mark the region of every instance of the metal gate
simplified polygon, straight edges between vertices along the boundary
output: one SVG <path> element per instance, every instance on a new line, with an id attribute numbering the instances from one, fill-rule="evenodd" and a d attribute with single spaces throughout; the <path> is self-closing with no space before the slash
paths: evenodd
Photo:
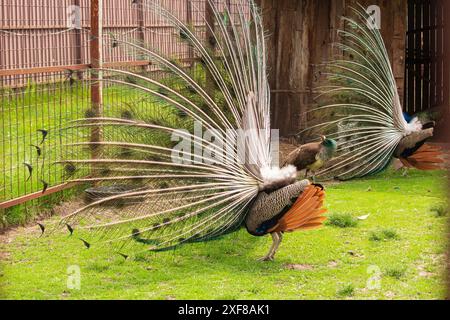
<path id="1" fill-rule="evenodd" d="M 445 52 L 445 43 L 444 38 L 450 36 L 444 32 L 444 21 L 448 21 L 447 16 L 445 0 L 408 0 L 408 28 L 406 40 L 405 88 L 404 104 L 407 112 L 411 114 L 439 107 L 448 106 L 448 93 L 444 89 L 444 85 L 448 80 L 448 63 Z"/>

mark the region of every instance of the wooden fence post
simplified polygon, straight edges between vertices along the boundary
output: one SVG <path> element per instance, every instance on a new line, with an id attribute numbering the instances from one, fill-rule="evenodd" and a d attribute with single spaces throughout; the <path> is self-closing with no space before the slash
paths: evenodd
<path id="1" fill-rule="evenodd" d="M 143 1 L 145 0 L 138 0 L 136 8 L 137 8 L 138 31 L 138 36 L 137 34 L 138 39 L 141 43 L 139 44 L 143 45 L 145 42 L 145 33 L 144 12 L 144 8 Z M 148 68 L 144 65 L 141 67 L 143 72 L 144 71 Z M 138 60 L 144 60 L 144 59 L 137 57 L 135 58 Z"/>
<path id="2" fill-rule="evenodd" d="M 446 109 L 445 113 L 449 116 L 450 112 L 450 5 L 449 1 L 444 1 L 444 29 L 443 33 L 445 38 L 444 39 L 444 77 L 443 81 L 444 81 L 443 87 L 444 93 L 443 92 L 444 108 Z"/>
<path id="3" fill-rule="evenodd" d="M 101 117 L 103 112 L 102 101 L 102 72 L 98 69 L 102 67 L 103 62 L 102 51 L 102 18 L 103 0 L 91 0 L 91 7 L 90 38 L 91 42 L 90 51 L 91 67 L 93 70 L 92 76 L 94 81 L 91 82 L 91 103 L 92 117 Z M 91 142 L 100 142 L 102 139 L 102 132 L 101 127 L 93 127 L 91 131 Z M 91 154 L 92 158 L 97 158 L 100 150 L 99 146 L 94 146 L 91 150 Z M 98 82 L 94 80 L 98 78 Z"/>
<path id="4" fill-rule="evenodd" d="M 74 29 L 75 43 L 75 49 L 74 47 L 75 53 L 75 64 L 80 65 L 82 64 L 82 39 L 81 30 L 83 21 L 80 21 L 80 29 L 76 28 Z M 74 5 L 80 8 L 80 17 L 79 17 L 81 20 L 81 0 L 74 0 Z M 82 70 L 77 72 L 77 76 L 78 80 L 83 78 L 83 74 Z"/>
<path id="5" fill-rule="evenodd" d="M 443 36 L 444 34 L 443 45 L 443 79 L 438 78 L 437 82 L 444 82 L 437 86 L 438 90 L 443 90 L 443 96 L 442 111 L 444 115 L 444 128 L 442 128 L 441 136 L 443 137 L 443 142 L 449 144 L 450 142 L 450 129 L 448 125 L 446 125 L 450 119 L 450 46 L 450 2 L 446 0 L 441 0 L 440 2 L 443 14 Z M 446 258 L 446 274 L 447 290 L 445 298 L 446 300 L 450 300 L 450 260 Z M 450 254 L 450 233 L 448 233 L 450 229 L 450 220 L 448 220 L 447 235 L 447 254 Z M 448 185 L 450 185 L 450 174 L 448 176 Z M 447 167 L 448 172 L 450 172 L 450 167 Z M 441 95 L 441 92 L 436 92 L 440 95 Z M 450 192 L 448 196 L 450 200 Z"/>
<path id="6" fill-rule="evenodd" d="M 190 0 L 186 0 L 186 21 L 188 26 L 191 27 L 193 32 L 195 31 L 195 27 L 193 23 L 192 10 L 192 4 Z M 190 44 L 188 47 L 187 57 L 189 64 L 190 62 L 191 71 L 195 70 L 194 52 L 193 48 Z"/>
<path id="7" fill-rule="evenodd" d="M 214 36 L 215 22 L 213 9 L 210 1 L 214 0 L 205 0 L 205 21 L 207 25 L 206 28 L 206 39 L 208 48 L 213 52 L 215 48 L 215 40 Z M 208 69 L 205 76 L 206 80 L 206 92 L 213 98 L 215 87 L 215 82 L 211 73 Z"/>

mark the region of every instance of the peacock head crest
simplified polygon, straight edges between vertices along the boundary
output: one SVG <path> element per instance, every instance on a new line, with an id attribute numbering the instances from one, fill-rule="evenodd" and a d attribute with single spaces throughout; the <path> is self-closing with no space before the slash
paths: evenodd
<path id="1" fill-rule="evenodd" d="M 337 149 L 337 142 L 333 139 L 327 138 L 326 136 L 322 135 L 321 138 L 322 142 L 320 143 L 325 147 L 331 149 Z"/>

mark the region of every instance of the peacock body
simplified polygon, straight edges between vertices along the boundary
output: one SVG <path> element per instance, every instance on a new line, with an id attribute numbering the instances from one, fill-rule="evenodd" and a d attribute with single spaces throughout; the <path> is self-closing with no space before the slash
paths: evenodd
<path id="1" fill-rule="evenodd" d="M 294 165 L 298 171 L 305 170 L 305 179 L 307 176 L 309 171 L 312 171 L 315 176 L 315 172 L 327 164 L 329 160 L 333 158 L 337 148 L 337 142 L 333 139 L 322 136 L 320 142 L 314 142 L 305 144 L 300 146 L 291 152 L 287 157 L 284 163 L 286 165 Z"/>
<path id="2" fill-rule="evenodd" d="M 284 232 L 319 227 L 324 219 L 323 212 L 324 191 L 321 186 L 312 184 L 307 180 L 297 182 L 297 169 L 293 166 L 278 167 L 272 144 L 273 138 L 270 127 L 270 95 L 266 72 L 266 54 L 264 33 L 258 8 L 252 0 L 235 1 L 233 13 L 225 2 L 205 1 L 215 20 L 213 26 L 205 17 L 201 17 L 209 37 L 202 37 L 202 30 L 184 22 L 172 12 L 155 0 L 145 0 L 142 7 L 172 25 L 178 40 L 195 53 L 198 63 L 191 69 L 172 57 L 167 57 L 155 47 L 114 36 L 112 50 L 129 50 L 159 66 L 170 76 L 157 80 L 144 73 L 102 68 L 96 72 L 115 76 L 99 77 L 98 81 L 130 88 L 141 94 L 140 101 L 159 103 L 134 106 L 122 105 L 117 112 L 102 117 L 88 111 L 86 117 L 75 121 L 65 130 L 89 136 L 94 129 L 103 134 L 100 141 L 69 143 L 72 152 L 58 162 L 63 168 L 70 167 L 71 182 L 95 183 L 89 191 L 92 202 L 62 218 L 57 227 L 65 226 L 89 248 L 98 245 L 106 245 L 125 256 L 147 250 L 164 250 L 185 243 L 209 240 L 234 231 L 243 226 L 254 236 L 272 234 L 274 244 L 264 260 L 272 260 Z M 199 2 L 189 1 L 194 10 Z M 95 157 L 85 156 L 95 150 Z"/>

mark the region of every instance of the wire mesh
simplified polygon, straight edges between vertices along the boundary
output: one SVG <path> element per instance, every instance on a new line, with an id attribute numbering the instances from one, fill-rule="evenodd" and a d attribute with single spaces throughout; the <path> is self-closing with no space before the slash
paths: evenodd
<path id="1" fill-rule="evenodd" d="M 92 39 L 90 32 L 91 0 L 0 0 L 0 100 L 1 104 L 0 123 L 2 130 L 0 141 L 0 179 L 2 183 L 0 190 L 0 203 L 43 190 L 44 183 L 49 187 L 59 185 L 67 181 L 67 168 L 51 164 L 71 151 L 67 144 L 84 141 L 90 137 L 86 132 L 72 132 L 68 134 L 58 131 L 72 120 L 85 116 L 92 106 L 91 96 L 90 47 Z M 159 79 L 166 77 L 165 71 L 148 61 L 143 60 L 139 53 L 116 43 L 117 39 L 133 42 L 141 42 L 181 62 L 195 74 L 196 55 L 191 47 L 181 40 L 178 32 L 157 14 L 147 9 L 143 0 L 103 0 L 103 36 L 102 43 L 103 62 L 106 67 L 131 70 Z M 103 90 L 103 112 L 105 116 L 123 116 L 124 107 L 144 108 L 152 113 L 152 117 L 162 117 L 164 112 L 148 95 L 123 85 L 105 82 Z M 161 3 L 183 21 L 190 25 L 201 37 L 205 38 L 205 0 L 162 0 Z M 236 12 L 236 0 L 217 0 L 216 5 L 223 10 L 226 6 L 231 13 Z M 105 73 L 105 78 L 114 79 L 113 74 Z"/>

